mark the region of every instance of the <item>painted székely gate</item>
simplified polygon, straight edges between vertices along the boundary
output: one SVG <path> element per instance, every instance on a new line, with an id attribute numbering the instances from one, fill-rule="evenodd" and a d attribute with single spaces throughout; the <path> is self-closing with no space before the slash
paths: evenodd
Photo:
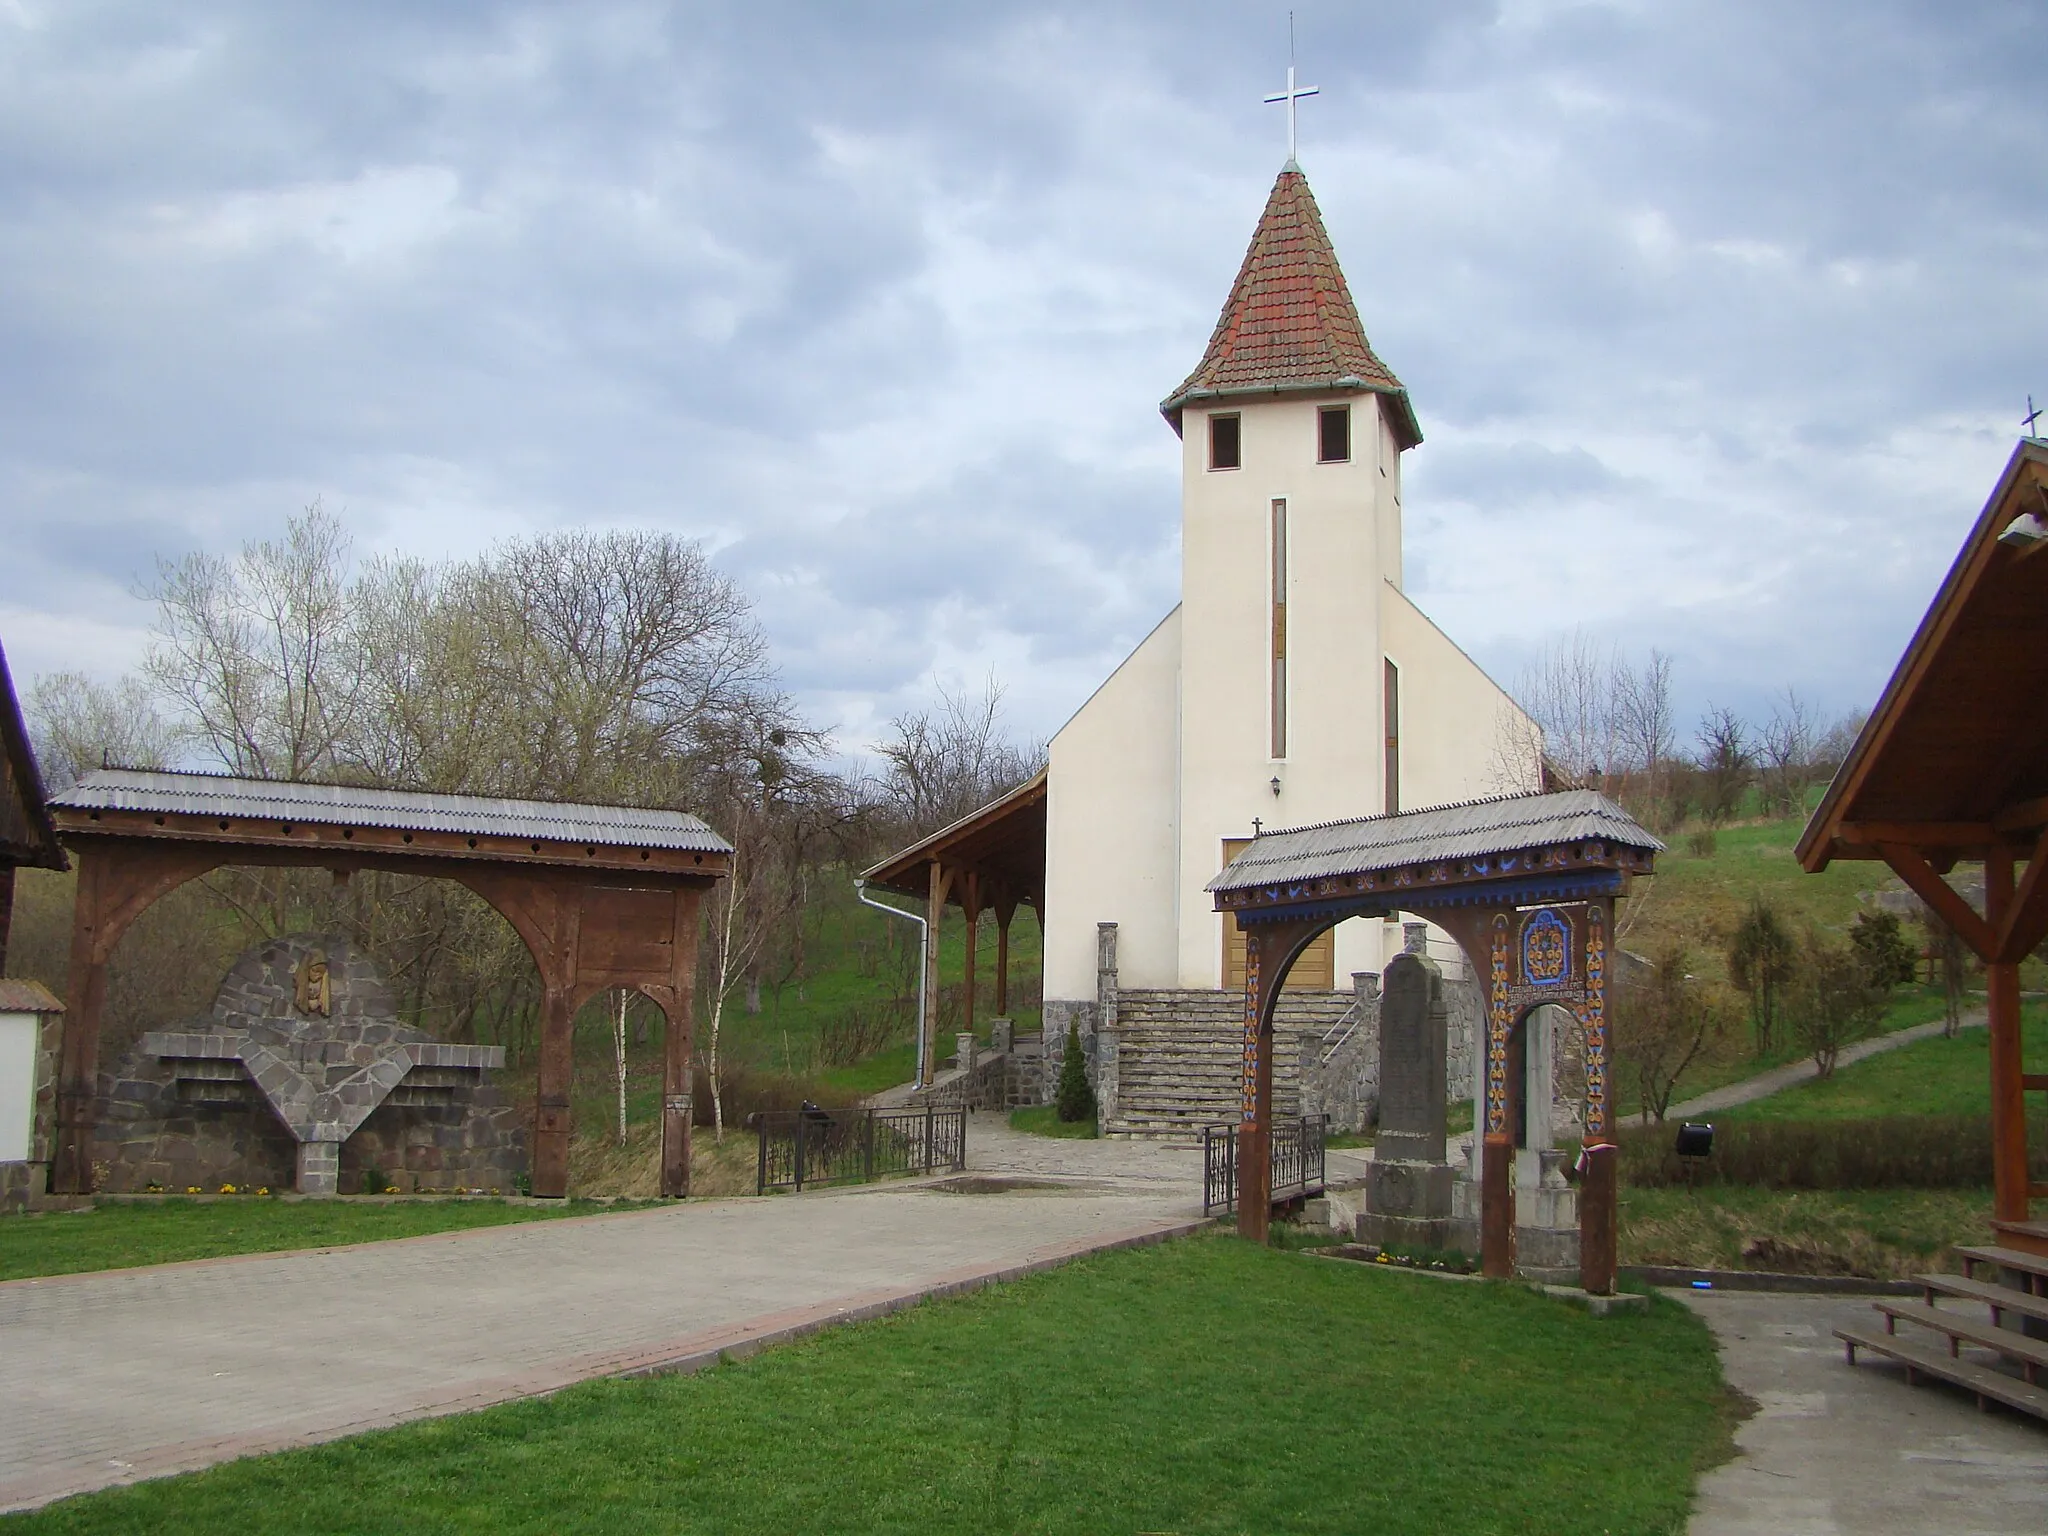
<path id="1" fill-rule="evenodd" d="M 1273 1011 L 1290 966 L 1316 936 L 1346 918 L 1407 912 L 1428 918 L 1458 941 L 1485 993 L 1485 1074 L 1481 1179 L 1481 1249 L 1485 1274 L 1512 1275 L 1515 1220 L 1509 1053 L 1515 1027 L 1539 1006 L 1561 1005 L 1579 1021 L 1585 1076 L 1581 1197 L 1581 1284 L 1598 1295 L 1612 1291 L 1615 1270 L 1616 1152 L 1609 1086 L 1608 991 L 1614 908 L 1633 876 L 1650 874 L 1661 843 L 1609 799 L 1590 790 L 1505 797 L 1259 835 L 1209 885 L 1218 911 L 1233 914 L 1247 934 L 1242 1121 L 1239 1130 L 1239 1226 L 1244 1235 L 1263 1241 L 1270 1217 Z"/>

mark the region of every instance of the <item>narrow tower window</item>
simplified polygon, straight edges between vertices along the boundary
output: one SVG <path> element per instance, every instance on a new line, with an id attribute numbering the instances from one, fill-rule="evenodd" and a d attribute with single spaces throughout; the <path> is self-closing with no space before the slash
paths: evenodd
<path id="1" fill-rule="evenodd" d="M 1385 812 L 1390 815 L 1399 811 L 1399 674 L 1397 666 L 1389 659 L 1384 664 L 1384 698 L 1385 755 L 1384 764 Z"/>
<path id="2" fill-rule="evenodd" d="M 1347 462 L 1351 458 L 1350 435 L 1350 409 L 1348 405 L 1321 407 L 1318 414 L 1319 440 L 1319 462 Z"/>
<path id="3" fill-rule="evenodd" d="M 1213 415 L 1209 418 L 1210 438 L 1209 466 L 1211 470 L 1233 470 L 1240 467 L 1240 417 L 1233 415 Z"/>
<path id="4" fill-rule="evenodd" d="M 1270 600 L 1271 622 L 1271 756 L 1279 760 L 1287 756 L 1287 649 L 1286 620 L 1287 568 L 1287 505 L 1285 499 L 1274 499 L 1271 504 L 1271 587 Z"/>

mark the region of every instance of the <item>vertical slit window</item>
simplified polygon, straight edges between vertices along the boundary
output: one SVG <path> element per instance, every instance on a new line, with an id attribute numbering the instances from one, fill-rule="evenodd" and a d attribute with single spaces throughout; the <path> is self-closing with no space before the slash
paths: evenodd
<path id="1" fill-rule="evenodd" d="M 1209 469 L 1214 470 L 1235 470 L 1241 466 L 1241 421 L 1238 415 L 1216 415 L 1209 417 Z"/>
<path id="2" fill-rule="evenodd" d="M 1319 461 L 1326 463 L 1350 461 L 1351 456 L 1350 433 L 1350 407 L 1341 405 L 1321 408 L 1318 413 Z"/>
<path id="3" fill-rule="evenodd" d="M 1285 499 L 1274 499 L 1271 504 L 1271 580 L 1270 603 L 1271 699 L 1271 757 L 1282 760 L 1287 754 L 1287 507 Z"/>
<path id="4" fill-rule="evenodd" d="M 1400 804 L 1399 786 L 1399 674 L 1397 666 L 1389 659 L 1384 664 L 1384 699 L 1385 754 L 1384 765 L 1385 812 L 1390 815 L 1398 812 Z"/>

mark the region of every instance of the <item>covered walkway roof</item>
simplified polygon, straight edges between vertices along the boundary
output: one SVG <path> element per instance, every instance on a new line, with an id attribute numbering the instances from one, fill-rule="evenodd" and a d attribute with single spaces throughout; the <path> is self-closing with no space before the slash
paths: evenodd
<path id="1" fill-rule="evenodd" d="M 1023 784 L 864 871 L 861 878 L 870 886 L 923 900 L 933 891 L 932 866 L 937 865 L 950 873 L 973 874 L 980 906 L 999 906 L 1003 900 L 1025 903 L 1042 912 L 1045 883 L 1047 770 L 1041 770 Z M 951 879 L 945 899 L 965 910 L 976 900 L 965 880 Z"/>

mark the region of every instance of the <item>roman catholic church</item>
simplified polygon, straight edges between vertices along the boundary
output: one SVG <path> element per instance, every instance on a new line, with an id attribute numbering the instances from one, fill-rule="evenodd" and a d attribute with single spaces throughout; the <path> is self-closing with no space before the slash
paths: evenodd
<path id="1" fill-rule="evenodd" d="M 1202 359 L 1160 407 L 1182 448 L 1182 599 L 1051 739 L 1047 769 L 1029 784 L 868 871 L 869 883 L 973 914 L 993 907 L 1000 923 L 995 1002 L 1005 1012 L 1008 919 L 1020 901 L 1037 907 L 1043 929 L 1046 1040 L 1074 1019 L 1085 1031 L 1108 964 L 1122 990 L 1230 998 L 1243 984 L 1243 941 L 1204 887 L 1257 832 L 1538 788 L 1537 735 L 1515 703 L 1403 593 L 1402 460 L 1423 438 L 1407 389 L 1371 346 L 1306 179 L 1291 157 L 1275 183 Z M 1326 933 L 1293 968 L 1291 987 L 1347 996 L 1352 974 L 1376 973 L 1405 940 L 1400 923 L 1353 919 Z M 1104 924 L 1114 924 L 1113 955 L 1104 953 Z"/>

